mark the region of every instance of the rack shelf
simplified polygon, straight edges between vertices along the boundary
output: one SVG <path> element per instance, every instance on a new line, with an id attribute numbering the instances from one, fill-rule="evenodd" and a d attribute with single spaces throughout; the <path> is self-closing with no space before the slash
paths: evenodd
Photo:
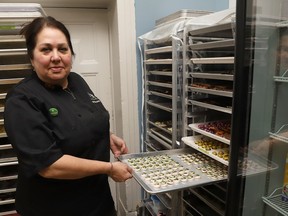
<path id="1" fill-rule="evenodd" d="M 203 73 L 199 73 L 193 72 L 192 74 L 191 72 L 191 77 L 194 78 L 202 78 L 207 79 L 222 80 L 226 80 L 233 81 L 234 77 L 235 76 L 231 74 L 227 74 L 223 72 L 224 73 L 209 73 L 207 72 Z"/>
<path id="2" fill-rule="evenodd" d="M 266 197 L 262 197 L 263 200 L 266 204 L 274 209 L 283 215 L 286 216 L 288 215 L 288 203 L 282 200 L 282 193 L 281 195 L 282 188 L 277 188 L 270 195 Z"/>

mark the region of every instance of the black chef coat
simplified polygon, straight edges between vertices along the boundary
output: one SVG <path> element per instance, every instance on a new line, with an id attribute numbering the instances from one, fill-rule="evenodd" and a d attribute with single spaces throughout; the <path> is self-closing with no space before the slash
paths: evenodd
<path id="1" fill-rule="evenodd" d="M 104 161 L 109 161 L 110 149 L 109 114 L 97 97 L 96 98 L 82 77 L 75 73 L 71 72 L 68 77 L 68 88 L 64 90 L 56 86 L 48 87 L 34 74 L 20 82 L 6 97 L 4 117 L 5 127 L 9 140 L 16 151 L 19 163 L 18 180 L 16 194 L 16 209 L 23 216 L 107 216 L 109 211 L 114 208 L 114 204 L 109 187 L 107 175 L 97 175 L 75 180 L 60 180 L 43 178 L 37 173 L 42 169 L 52 164 L 64 154 L 90 159 Z"/>

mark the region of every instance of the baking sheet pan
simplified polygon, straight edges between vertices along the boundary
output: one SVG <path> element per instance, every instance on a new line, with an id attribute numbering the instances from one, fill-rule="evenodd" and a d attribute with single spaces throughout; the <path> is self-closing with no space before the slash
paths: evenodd
<path id="1" fill-rule="evenodd" d="M 133 176 L 138 183 L 139 183 L 144 190 L 151 194 L 164 193 L 171 191 L 180 190 L 187 188 L 208 184 L 225 180 L 227 179 L 227 166 L 224 165 L 201 153 L 196 153 L 190 148 L 185 148 L 181 149 L 177 149 L 152 152 L 146 152 L 142 153 L 121 155 L 118 159 L 133 168 Z"/>

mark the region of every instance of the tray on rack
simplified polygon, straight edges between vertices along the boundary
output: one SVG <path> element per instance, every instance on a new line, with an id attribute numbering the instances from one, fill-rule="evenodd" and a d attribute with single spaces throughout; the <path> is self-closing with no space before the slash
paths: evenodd
<path id="1" fill-rule="evenodd" d="M 234 64 L 234 57 L 216 57 L 212 58 L 213 57 L 209 58 L 192 58 L 191 61 L 195 64 Z"/>
<path id="2" fill-rule="evenodd" d="M 229 113 L 227 114 L 232 114 L 232 109 L 230 103 L 228 106 L 228 103 L 222 102 L 223 103 L 222 105 L 220 100 L 219 103 L 217 100 L 209 99 L 202 99 L 197 100 L 189 100 L 189 101 L 191 104 L 199 106 L 210 109 L 215 110 L 222 112 Z"/>
<path id="3" fill-rule="evenodd" d="M 188 89 L 189 89 L 196 92 L 208 94 L 220 96 L 229 97 L 233 97 L 233 92 L 231 91 L 220 90 L 210 89 L 198 87 L 190 87 L 189 85 Z"/>
<path id="4" fill-rule="evenodd" d="M 208 184 L 225 180 L 227 179 L 227 166 L 224 165 L 216 161 L 201 153 L 194 153 L 192 148 L 185 148 L 181 149 L 167 150 L 162 151 L 120 155 L 119 160 L 125 163 L 133 169 L 133 176 L 142 187 L 146 191 L 151 194 L 164 193 L 171 191 L 180 190 L 187 188 Z"/>
<path id="5" fill-rule="evenodd" d="M 195 149 L 212 158 L 216 160 L 225 165 L 228 165 L 229 153 L 229 146 L 220 142 L 201 135 L 198 135 L 196 136 L 182 137 L 182 141 L 187 145 Z M 209 145 L 209 149 L 206 148 L 205 145 Z M 200 142 L 203 144 L 199 145 L 199 143 Z"/>
<path id="6" fill-rule="evenodd" d="M 257 154 L 257 152 L 251 151 L 250 151 L 249 155 L 247 155 L 242 159 L 239 160 L 238 165 L 239 169 L 238 176 L 246 176 L 258 174 L 268 172 L 266 171 L 271 171 L 278 168 L 278 165 L 272 161 L 269 160 Z M 200 135 L 196 135 L 198 136 L 183 137 L 182 140 L 185 144 L 195 149 L 213 159 L 225 165 L 229 165 L 229 148 L 225 148 L 225 144 L 221 145 L 215 143 L 215 146 L 218 146 L 218 148 L 209 150 L 207 150 L 201 146 L 200 147 L 197 143 L 196 145 L 197 141 L 202 140 L 204 137 L 204 140 L 208 140 L 211 138 Z"/>
<path id="7" fill-rule="evenodd" d="M 209 127 L 212 126 L 214 130 L 216 128 L 218 127 L 214 125 L 223 122 L 225 123 L 223 124 L 227 124 L 227 121 L 216 121 L 214 122 L 210 122 L 200 123 L 190 124 L 189 126 L 192 130 L 201 134 L 207 136 L 224 143 L 226 144 L 230 144 L 230 140 L 224 136 L 223 135 L 221 136 L 216 133 L 209 130 Z M 230 136 L 230 133 L 225 133 L 224 135 Z M 207 130 L 204 130 L 203 127 L 207 127 Z M 221 132 L 222 134 L 222 130 L 218 130 Z"/>

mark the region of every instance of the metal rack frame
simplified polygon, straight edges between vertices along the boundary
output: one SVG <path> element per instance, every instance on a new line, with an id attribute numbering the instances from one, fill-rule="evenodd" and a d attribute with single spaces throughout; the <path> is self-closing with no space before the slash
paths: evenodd
<path id="1" fill-rule="evenodd" d="M 4 124 L 3 113 L 5 109 L 5 98 L 9 90 L 26 76 L 31 73 L 31 64 L 27 55 L 27 51 L 24 38 L 18 35 L 19 31 L 23 26 L 26 23 L 39 16 L 47 16 L 39 4 L 28 4 L 0 3 L 0 70 L 1 74 L 0 81 L 0 98 L 1 102 L 0 111 L 0 150 L 1 154 L 0 161 L 0 182 L 1 186 L 0 191 L 0 215 L 4 215 L 16 213 L 15 208 L 15 195 L 18 175 L 17 171 L 18 163 L 16 155 L 13 150 L 12 145 L 8 143 L 7 135 L 4 129 Z"/>

